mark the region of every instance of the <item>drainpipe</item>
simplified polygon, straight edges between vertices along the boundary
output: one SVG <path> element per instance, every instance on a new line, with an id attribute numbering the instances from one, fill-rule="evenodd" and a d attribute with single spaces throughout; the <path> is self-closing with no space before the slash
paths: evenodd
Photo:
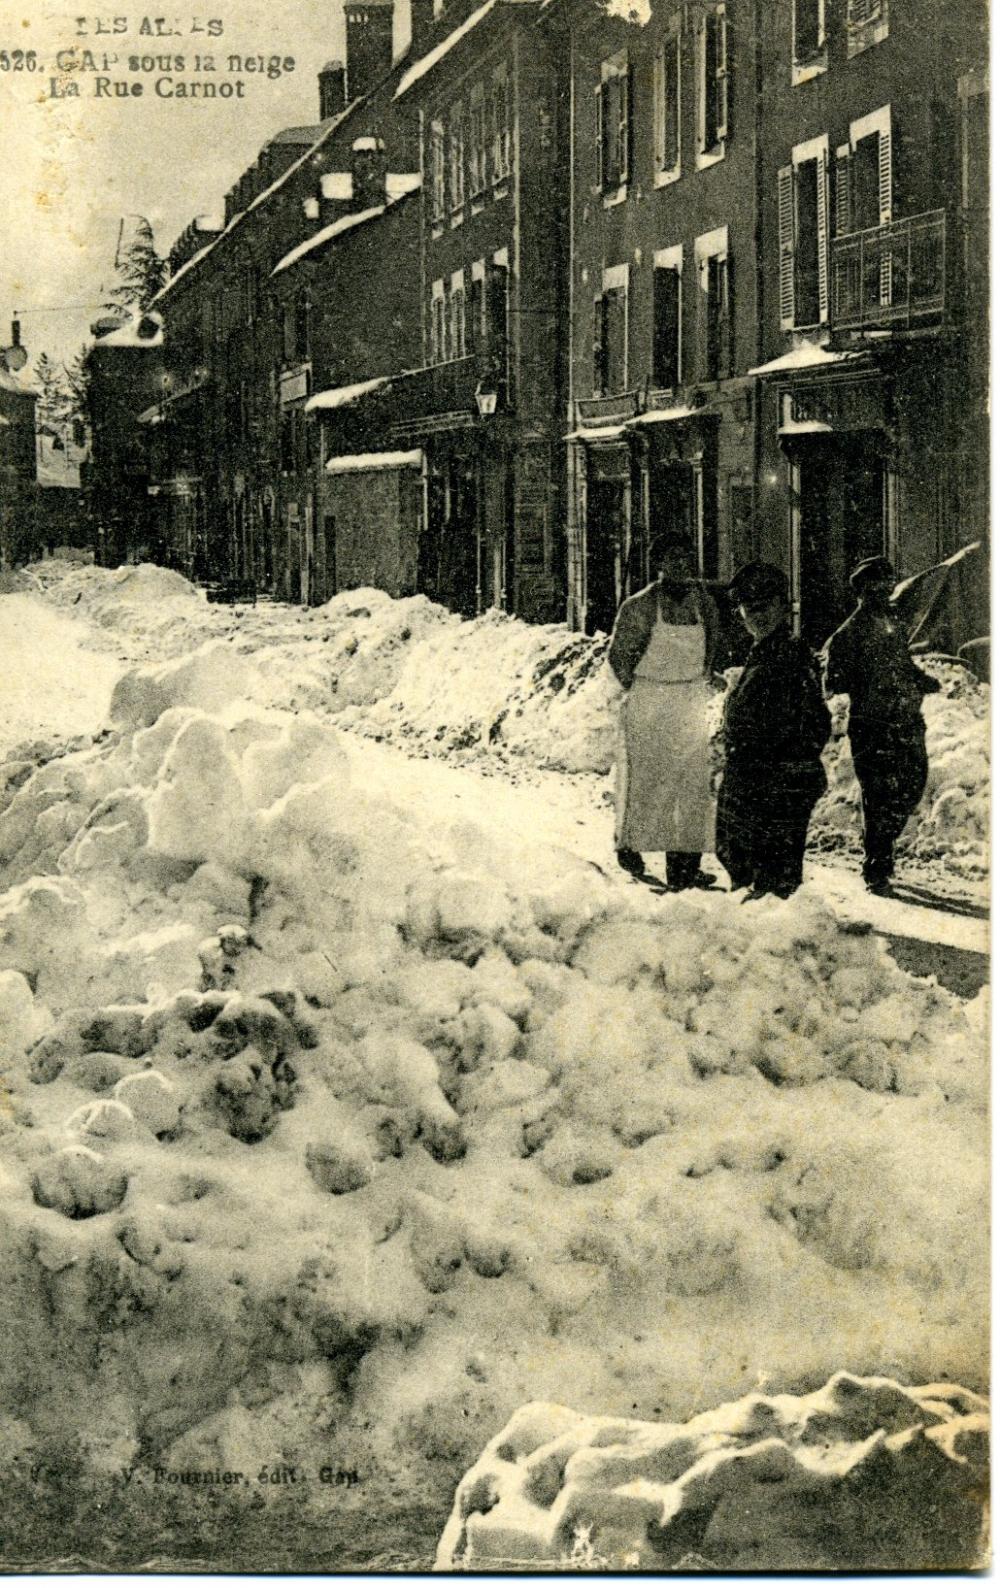
<path id="1" fill-rule="evenodd" d="M 575 277 L 576 267 L 575 244 L 575 202 L 576 180 L 575 131 L 575 30 L 569 26 L 569 148 L 568 275 L 567 311 L 568 317 L 567 363 L 567 435 L 574 431 L 575 397 Z M 570 627 L 570 613 L 577 606 L 573 578 L 579 555 L 580 526 L 577 522 L 579 494 L 577 488 L 578 449 L 575 443 L 565 443 L 567 450 L 567 528 L 573 532 L 566 537 L 567 570 L 567 602 L 566 623 Z"/>
<path id="2" fill-rule="evenodd" d="M 762 246 L 761 196 L 763 189 L 761 130 L 763 107 L 763 54 L 761 40 L 761 0 L 752 0 L 752 36 L 754 40 L 754 111 L 752 140 L 753 162 L 753 183 L 752 206 L 755 265 L 755 345 L 754 367 L 759 367 L 763 362 L 764 260 Z M 760 489 L 763 459 L 762 428 L 761 378 L 755 375 L 751 389 L 751 415 L 753 452 L 751 532 L 750 556 L 757 558 L 760 554 L 760 536 L 758 526 Z"/>

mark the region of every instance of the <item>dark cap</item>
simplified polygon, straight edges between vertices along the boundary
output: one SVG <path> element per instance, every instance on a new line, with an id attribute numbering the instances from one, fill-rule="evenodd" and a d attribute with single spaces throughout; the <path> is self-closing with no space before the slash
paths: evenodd
<path id="1" fill-rule="evenodd" d="M 787 580 L 785 574 L 776 565 L 760 561 L 753 561 L 740 568 L 734 576 L 729 587 L 729 594 L 735 604 L 742 605 L 751 600 L 770 600 L 776 597 L 787 600 Z"/>
<path id="2" fill-rule="evenodd" d="M 881 555 L 865 559 L 859 563 L 849 576 L 849 583 L 854 591 L 859 591 L 872 582 L 885 581 L 895 583 L 896 577 L 895 570 L 889 560 Z"/>

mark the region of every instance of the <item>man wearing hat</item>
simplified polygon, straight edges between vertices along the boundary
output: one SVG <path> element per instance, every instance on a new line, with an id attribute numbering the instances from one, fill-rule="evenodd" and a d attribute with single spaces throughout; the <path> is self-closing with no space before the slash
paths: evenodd
<path id="1" fill-rule="evenodd" d="M 748 899 L 771 894 L 787 898 L 800 884 L 810 814 L 827 783 L 820 759 L 831 728 L 814 657 L 804 641 L 790 634 L 786 579 L 779 567 L 760 561 L 741 567 L 731 583 L 730 593 L 754 642 L 746 664 L 725 705 L 722 732 L 725 766 L 718 794 L 716 852 L 729 875 L 733 890 L 748 887 Z"/>
<path id="2" fill-rule="evenodd" d="M 871 892 L 888 893 L 894 868 L 894 845 L 923 794 L 928 774 L 925 725 L 922 712 L 923 697 L 940 689 L 939 683 L 916 666 L 890 602 L 896 574 L 885 557 L 871 557 L 858 564 L 850 576 L 850 584 L 859 602 L 854 612 L 828 640 L 823 653 L 827 694 L 847 694 L 850 698 L 848 730 L 854 766 L 861 790 L 864 831 L 864 881 Z"/>

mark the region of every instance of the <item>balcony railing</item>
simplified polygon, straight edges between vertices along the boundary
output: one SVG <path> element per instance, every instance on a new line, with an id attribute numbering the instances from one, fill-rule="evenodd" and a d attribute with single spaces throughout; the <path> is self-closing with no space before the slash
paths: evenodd
<path id="1" fill-rule="evenodd" d="M 835 238 L 832 247 L 832 318 L 835 329 L 859 331 L 915 327 L 931 324 L 943 317 L 946 299 L 946 227 L 944 210 L 938 210 Z"/>

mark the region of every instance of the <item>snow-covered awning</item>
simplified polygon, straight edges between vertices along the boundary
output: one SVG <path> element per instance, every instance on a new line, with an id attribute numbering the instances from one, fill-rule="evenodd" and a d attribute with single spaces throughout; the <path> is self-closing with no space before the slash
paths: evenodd
<path id="1" fill-rule="evenodd" d="M 446 55 L 494 9 L 498 0 L 485 0 L 484 4 L 470 14 L 461 25 L 443 39 L 435 48 L 415 62 L 404 72 L 394 94 L 397 99 L 403 95 L 443 60 Z"/>
<path id="2" fill-rule="evenodd" d="M 567 441 L 608 441 L 622 438 L 624 434 L 624 422 L 615 425 L 597 426 L 588 428 L 584 427 L 569 433 L 563 439 Z"/>
<path id="3" fill-rule="evenodd" d="M 828 423 L 816 420 L 788 420 L 779 427 L 777 434 L 781 436 L 828 434 L 832 433 L 833 427 Z"/>
<path id="4" fill-rule="evenodd" d="M 372 379 L 322 391 L 313 395 L 305 404 L 305 412 L 324 411 L 334 410 L 357 403 L 367 395 L 383 388 L 389 384 L 390 376 L 380 376 Z"/>
<path id="5" fill-rule="evenodd" d="M 423 463 L 423 454 L 420 448 L 408 451 L 384 452 L 364 454 L 349 454 L 331 458 L 326 465 L 326 472 L 333 475 L 413 468 L 421 468 Z"/>
<path id="6" fill-rule="evenodd" d="M 651 410 L 639 415 L 627 423 L 630 429 L 635 427 L 680 421 L 704 415 L 705 409 L 695 409 L 688 406 L 679 405 L 671 408 Z"/>
<path id="7" fill-rule="evenodd" d="M 767 363 L 749 370 L 748 375 L 767 375 L 793 372 L 803 369 L 811 369 L 854 362 L 865 357 L 863 353 L 844 350 L 834 350 L 823 344 L 805 342 L 799 345 L 789 352 Z"/>

